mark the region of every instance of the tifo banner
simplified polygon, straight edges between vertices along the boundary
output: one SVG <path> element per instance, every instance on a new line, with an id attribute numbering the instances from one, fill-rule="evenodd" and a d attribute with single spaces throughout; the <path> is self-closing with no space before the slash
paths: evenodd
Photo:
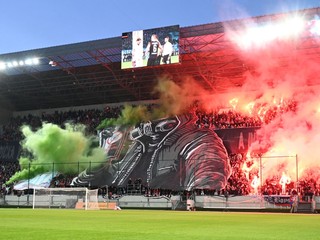
<path id="1" fill-rule="evenodd" d="M 46 174 L 41 174 L 29 180 L 24 180 L 19 182 L 19 183 L 14 186 L 14 190 L 20 190 L 31 189 L 48 188 L 52 179 L 55 174 L 51 173 L 44 173 Z"/>
<path id="2" fill-rule="evenodd" d="M 112 186 L 125 187 L 130 184 L 132 189 L 144 187 L 178 190 L 205 189 L 203 188 L 220 190 L 224 188 L 231 173 L 229 154 L 245 153 L 256 138 L 256 128 L 211 129 L 207 128 L 199 128 L 195 123 L 197 118 L 193 115 L 186 114 L 178 116 L 140 123 L 135 126 L 128 127 L 124 126 L 110 126 L 99 132 L 99 145 L 105 152 L 106 160 L 98 167 L 88 164 L 88 168 L 73 179 L 71 185 L 81 187 L 85 186 L 96 187 Z M 0 145 L 0 159 L 6 161 L 16 161 L 19 155 L 20 147 L 18 142 L 5 142 Z M 37 187 L 44 187 L 49 184 L 44 176 L 39 175 L 36 179 L 19 183 L 15 188 L 21 189 Z"/>
<path id="3" fill-rule="evenodd" d="M 255 128 L 252 127 L 248 128 L 237 128 L 223 129 L 215 130 L 215 131 L 219 137 L 223 140 L 224 145 L 229 153 L 240 153 L 247 152 L 252 143 L 256 140 L 256 132 L 258 128 Z"/>
<path id="4" fill-rule="evenodd" d="M 182 115 L 145 123 L 141 123 L 134 127 L 128 128 L 119 126 L 107 128 L 100 132 L 100 146 L 104 148 L 108 157 L 105 165 L 95 169 L 87 169 L 72 181 L 72 186 L 125 186 L 135 180 L 143 185 L 147 187 L 155 188 L 187 190 L 198 188 L 203 188 L 220 189 L 224 188 L 231 173 L 231 168 L 228 157 L 229 153 L 233 152 L 237 153 L 246 151 L 251 141 L 253 141 L 255 134 L 255 129 L 227 129 L 215 131 L 211 129 L 199 128 L 194 124 L 195 120 L 193 116 L 189 115 Z"/>
<path id="5" fill-rule="evenodd" d="M 18 156 L 20 149 L 20 147 L 19 142 L 15 141 L 0 141 L 0 161 L 17 161 Z"/>
<path id="6" fill-rule="evenodd" d="M 286 195 L 268 195 L 270 196 L 266 196 L 265 195 L 264 200 L 271 204 L 280 205 L 290 205 L 290 196 Z"/>

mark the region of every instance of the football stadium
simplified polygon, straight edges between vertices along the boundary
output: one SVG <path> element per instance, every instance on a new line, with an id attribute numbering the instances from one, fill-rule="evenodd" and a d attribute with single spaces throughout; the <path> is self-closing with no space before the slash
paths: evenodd
<path id="1" fill-rule="evenodd" d="M 4 54 L 0 54 L 0 118 L 1 122 L 0 143 L 0 212 L 3 229 L 0 235 L 3 239 L 162 239 L 166 238 L 223 239 L 319 239 L 320 181 L 319 141 L 320 137 L 320 7 L 296 11 L 185 27 L 175 25 L 120 33 L 118 37 Z"/>

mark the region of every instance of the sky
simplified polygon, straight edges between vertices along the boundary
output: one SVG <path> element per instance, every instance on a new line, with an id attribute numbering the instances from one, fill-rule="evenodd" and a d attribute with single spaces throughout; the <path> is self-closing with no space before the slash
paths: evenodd
<path id="1" fill-rule="evenodd" d="M 52 1 L 30 0 L 26 1 L 20 0 L 0 0 L 1 11 L 0 18 L 0 54 L 50 47 L 88 41 L 120 36 L 124 32 L 175 25 L 184 27 L 257 16 L 307 8 L 320 7 L 320 0 L 266 0 L 262 1 L 246 0 L 203 0 L 199 1 L 189 0 L 162 0 L 158 1 L 138 0 L 58 0 Z"/>

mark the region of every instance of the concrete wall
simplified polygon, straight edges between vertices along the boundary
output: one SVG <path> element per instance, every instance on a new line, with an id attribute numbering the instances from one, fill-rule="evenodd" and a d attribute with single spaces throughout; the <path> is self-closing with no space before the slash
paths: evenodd
<path id="1" fill-rule="evenodd" d="M 222 196 L 196 196 L 194 200 L 195 207 L 199 209 L 240 209 L 257 209 L 255 210 L 264 209 L 280 209 L 289 211 L 290 207 L 286 204 L 274 204 L 270 203 L 260 196 L 237 196 L 228 198 L 228 200 Z M 98 200 L 99 203 L 108 202 L 114 202 L 122 208 L 164 209 L 174 209 L 175 202 L 180 202 L 180 196 L 173 196 L 170 198 L 164 196 L 156 197 L 150 197 L 130 195 L 123 196 L 116 200 L 108 200 L 99 195 Z M 32 207 L 33 195 L 23 195 L 19 197 L 15 195 L 8 195 L 4 197 L 6 198 L 0 197 L 0 206 L 25 207 Z M 74 200 L 71 204 L 72 198 L 69 196 L 57 196 L 55 199 L 55 207 L 66 207 L 66 205 L 71 205 L 75 203 Z M 315 197 L 313 202 L 315 210 L 320 210 L 320 196 Z M 42 201 L 47 202 L 46 196 Z M 186 204 L 184 210 L 188 209 Z"/>

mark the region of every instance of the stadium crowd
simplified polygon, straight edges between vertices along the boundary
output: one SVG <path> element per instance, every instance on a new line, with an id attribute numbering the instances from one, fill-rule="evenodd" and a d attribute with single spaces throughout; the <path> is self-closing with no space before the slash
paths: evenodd
<path id="1" fill-rule="evenodd" d="M 84 124 L 88 133 L 95 134 L 96 128 L 103 119 L 110 118 L 116 118 L 121 114 L 122 106 L 111 107 L 107 106 L 103 110 L 93 109 L 73 111 L 69 111 L 65 112 L 57 111 L 53 113 L 49 113 L 43 112 L 40 116 L 32 115 L 12 117 L 8 124 L 2 126 L 2 132 L 0 136 L 0 140 L 7 141 L 20 141 L 22 137 L 20 129 L 21 125 L 26 125 L 30 126 L 34 130 L 40 127 L 44 121 L 45 122 L 56 124 L 60 126 L 67 122 L 71 122 L 75 124 Z"/>
<path id="2" fill-rule="evenodd" d="M 22 138 L 20 128 L 23 125 L 29 125 L 33 129 L 39 128 L 43 122 L 53 123 L 62 126 L 64 123 L 69 122 L 84 124 L 89 134 L 96 134 L 96 129 L 103 119 L 116 118 L 120 116 L 123 106 L 107 106 L 103 109 L 95 109 L 48 113 L 42 113 L 41 116 L 30 115 L 13 117 L 7 124 L 3 126 L 0 136 L 0 141 L 20 141 Z M 208 113 L 199 109 L 192 108 L 197 119 L 195 124 L 199 128 L 209 128 L 216 129 L 235 128 L 258 127 L 271 121 L 279 114 L 290 111 L 295 111 L 296 105 L 294 101 L 289 101 L 277 106 L 275 105 L 271 107 L 261 104 L 251 109 L 250 114 L 245 114 L 238 112 L 233 109 L 229 109 L 226 111 L 215 111 Z M 195 194 L 218 195 L 223 195 L 227 192 L 231 195 L 246 195 L 253 194 L 251 183 L 254 174 L 247 176 L 243 170 L 243 165 L 247 163 L 246 158 L 244 153 L 230 153 L 229 157 L 232 170 L 226 189 L 219 191 L 212 189 L 207 189 L 195 190 Z M 10 193 L 13 188 L 8 188 L 5 184 L 15 172 L 19 171 L 19 165 L 17 160 L 8 162 L 4 161 L 0 162 L 0 185 L 2 186 L 1 193 Z M 302 179 L 300 182 L 301 193 L 308 198 L 314 194 L 319 195 L 320 188 L 314 179 Z M 265 183 L 260 190 L 265 195 L 281 194 L 281 185 L 272 179 L 266 179 Z M 140 183 L 139 194 L 144 194 L 148 196 L 158 196 L 160 195 L 171 196 L 172 191 L 167 189 L 149 189 Z M 69 175 L 60 175 L 53 178 L 50 187 L 69 187 L 72 180 L 75 176 Z M 101 194 L 108 192 L 108 198 L 112 198 L 120 195 L 133 193 L 127 186 L 119 189 L 109 186 L 108 190 L 101 190 Z M 294 189 L 293 183 L 287 187 L 287 195 Z M 152 104 L 148 107 L 152 108 Z"/>
<path id="3" fill-rule="evenodd" d="M 263 124 L 268 124 L 279 115 L 286 112 L 296 112 L 297 103 L 292 100 L 288 101 L 284 101 L 278 105 L 256 104 L 251 106 L 246 114 L 236 110 L 234 107 L 228 108 L 224 108 L 213 111 L 208 113 L 200 108 L 196 108 L 195 113 L 198 119 L 196 123 L 199 128 L 205 127 L 206 128 L 222 129 L 231 128 L 259 127 Z"/>

